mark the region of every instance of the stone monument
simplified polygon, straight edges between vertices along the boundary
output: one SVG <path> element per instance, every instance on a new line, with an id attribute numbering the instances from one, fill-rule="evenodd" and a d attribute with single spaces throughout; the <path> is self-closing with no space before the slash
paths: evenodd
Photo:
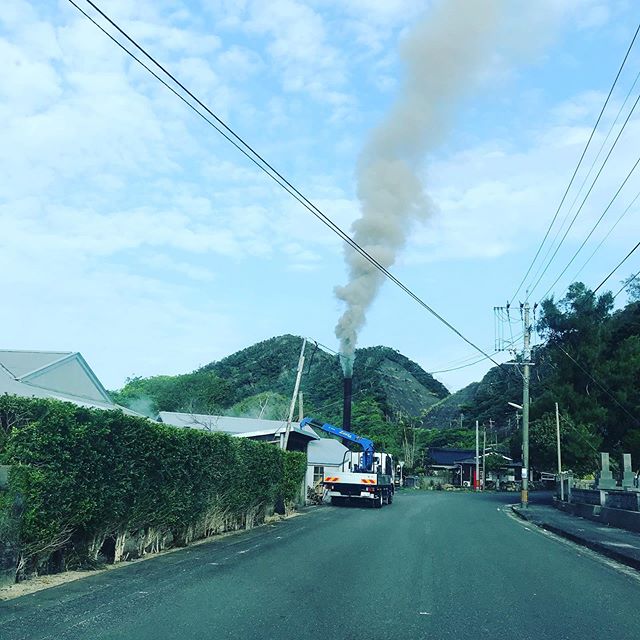
<path id="1" fill-rule="evenodd" d="M 631 454 L 625 453 L 623 455 L 623 465 L 622 488 L 625 489 L 634 489 L 634 481 L 635 475 L 632 470 Z"/>
<path id="2" fill-rule="evenodd" d="M 617 485 L 615 479 L 614 479 L 610 470 L 610 464 L 609 453 L 602 452 L 600 453 L 601 459 L 601 469 L 598 484 L 598 489 L 604 490 L 609 489 L 615 489 Z"/>

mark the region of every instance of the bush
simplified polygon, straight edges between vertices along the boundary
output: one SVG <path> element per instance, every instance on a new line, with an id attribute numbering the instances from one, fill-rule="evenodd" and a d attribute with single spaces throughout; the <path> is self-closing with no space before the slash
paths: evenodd
<path id="1" fill-rule="evenodd" d="M 301 483 L 306 473 L 307 461 L 305 454 L 298 452 L 288 452 L 284 460 L 283 477 L 281 488 L 281 492 L 288 507 L 296 504 L 300 501 L 301 487 Z"/>
<path id="2" fill-rule="evenodd" d="M 172 545 L 187 544 L 190 540 L 228 529 L 250 527 L 261 522 L 281 495 L 289 503 L 294 502 L 306 469 L 305 454 L 284 452 L 275 446 L 221 434 L 168 426 L 114 411 L 93 410 L 58 401 L 22 399 L 0 396 L 0 415 L 4 425 L 10 425 L 0 459 L 11 465 L 9 493 L 24 505 L 19 528 L 21 573 L 58 571 L 68 567 L 94 564 L 101 560 L 115 561 Z"/>

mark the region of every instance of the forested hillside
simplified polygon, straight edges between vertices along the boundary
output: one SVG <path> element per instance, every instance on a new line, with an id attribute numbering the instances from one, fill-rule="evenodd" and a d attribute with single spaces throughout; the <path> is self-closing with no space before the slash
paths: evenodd
<path id="1" fill-rule="evenodd" d="M 595 468 L 599 450 L 612 452 L 617 460 L 621 452 L 631 452 L 636 465 L 640 461 L 640 287 L 631 287 L 630 303 L 615 312 L 611 292 L 596 296 L 581 283 L 573 283 L 562 300 L 543 300 L 537 328 L 543 343 L 534 349 L 531 382 L 531 459 L 534 466 L 552 469 L 555 461 L 555 402 L 559 403 L 564 456 L 567 465 L 582 472 Z M 521 442 L 515 410 L 507 402 L 521 403 L 522 381 L 519 366 L 493 367 L 483 379 L 448 397 L 431 409 L 425 417 L 424 427 L 457 427 L 462 413 L 464 426 L 471 427 L 477 418 L 483 425 L 492 427 L 491 434 L 508 443 L 514 456 L 519 458 Z"/>
<path id="2" fill-rule="evenodd" d="M 302 339 L 291 335 L 284 335 L 258 343 L 191 373 L 175 376 L 159 376 L 129 379 L 124 388 L 112 394 L 115 401 L 151 416 L 161 410 L 249 416 L 261 416 L 280 420 L 286 416 L 290 395 L 294 385 L 297 365 Z M 373 347 L 356 350 L 353 383 L 354 417 L 358 416 L 358 406 L 375 407 L 386 422 L 402 415 L 417 418 L 432 405 L 449 395 L 447 389 L 417 364 L 398 352 L 386 347 Z M 305 414 L 313 413 L 326 420 L 341 422 L 342 402 L 342 375 L 338 357 L 330 354 L 310 342 L 307 347 L 305 367 L 301 388 L 304 394 Z"/>
<path id="3" fill-rule="evenodd" d="M 540 341 L 532 352 L 530 449 L 532 466 L 542 470 L 555 468 L 555 402 L 559 403 L 562 426 L 562 442 L 565 464 L 581 474 L 596 469 L 598 450 L 610 451 L 616 460 L 621 452 L 631 452 L 637 465 L 640 461 L 640 286 L 631 287 L 629 304 L 615 311 L 612 294 L 595 295 L 580 283 L 574 283 L 562 300 L 544 300 L 539 308 L 536 328 Z M 379 346 L 357 350 L 354 368 L 353 430 L 373 438 L 377 445 L 402 457 L 410 468 L 419 469 L 425 460 L 427 446 L 473 446 L 475 420 L 487 429 L 488 442 L 495 442 L 507 453 L 520 460 L 521 438 L 518 412 L 507 402 L 522 403 L 522 375 L 520 366 L 493 367 L 483 378 L 450 396 L 446 388 L 418 365 L 390 348 Z M 116 401 L 151 415 L 158 410 L 209 412 L 283 419 L 286 415 L 301 343 L 300 337 L 285 335 L 261 342 L 186 375 L 130 379 L 122 390 L 113 394 Z M 338 358 L 309 344 L 302 385 L 306 413 L 340 425 L 342 417 L 342 377 Z"/>

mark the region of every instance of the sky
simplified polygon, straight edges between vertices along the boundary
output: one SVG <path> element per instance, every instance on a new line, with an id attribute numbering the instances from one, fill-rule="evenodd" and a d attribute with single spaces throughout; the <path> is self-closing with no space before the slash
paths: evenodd
<path id="1" fill-rule="evenodd" d="M 271 336 L 301 334 L 337 350 L 334 328 L 344 308 L 333 291 L 347 279 L 343 243 L 96 28 L 66 0 L 8 0 L 0 5 L 0 254 L 3 301 L 1 348 L 80 351 L 108 389 L 121 388 L 127 377 L 184 373 Z M 492 354 L 495 345 L 494 308 L 511 300 L 553 217 L 640 19 L 640 10 L 632 0 L 501 0 L 492 43 L 455 99 L 446 105 L 447 122 L 416 169 L 431 205 L 430 214 L 414 223 L 391 271 L 475 344 Z M 355 177 L 359 156 L 372 130 L 383 120 L 403 90 L 402 44 L 416 26 L 431 19 L 440 2 L 412 0 L 101 0 L 96 3 L 341 227 L 348 231 L 360 212 Z M 435 374 L 452 392 L 481 377 L 492 364 L 487 360 L 469 367 L 478 353 L 392 284 L 386 281 L 368 313 L 358 346 L 386 345 L 401 352 L 431 372 L 463 367 Z M 560 251 L 529 299 L 538 303 L 589 232 L 637 158 L 640 123 L 633 115 Z M 637 205 L 633 204 L 577 278 L 594 288 L 634 245 L 640 231 Z M 639 42 L 630 55 L 566 205 L 571 203 L 611 125 L 610 144 L 640 90 L 638 83 L 616 124 L 615 118 L 640 69 Z M 549 293 L 560 299 L 580 268 L 640 190 L 640 178 L 633 174 L 576 260 Z M 639 270 L 640 256 L 634 255 L 607 284 L 615 293 L 622 279 Z M 519 314 L 515 312 L 503 335 L 520 335 Z M 94 17 L 85 0 L 75 1 Z"/>

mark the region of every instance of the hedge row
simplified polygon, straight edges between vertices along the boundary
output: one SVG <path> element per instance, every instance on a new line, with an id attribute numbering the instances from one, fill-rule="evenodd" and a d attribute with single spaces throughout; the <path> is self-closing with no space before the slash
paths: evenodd
<path id="1" fill-rule="evenodd" d="M 305 454 L 285 452 L 272 445 L 198 430 L 181 429 L 130 416 L 118 411 L 99 411 L 56 401 L 0 396 L 1 434 L 0 463 L 12 464 L 9 489 L 15 513 L 17 504 L 20 510 L 20 573 L 50 572 L 102 561 L 116 561 L 173 545 L 187 544 L 190 540 L 226 530 L 253 526 L 263 520 L 276 504 L 296 502 L 306 466 Z"/>

